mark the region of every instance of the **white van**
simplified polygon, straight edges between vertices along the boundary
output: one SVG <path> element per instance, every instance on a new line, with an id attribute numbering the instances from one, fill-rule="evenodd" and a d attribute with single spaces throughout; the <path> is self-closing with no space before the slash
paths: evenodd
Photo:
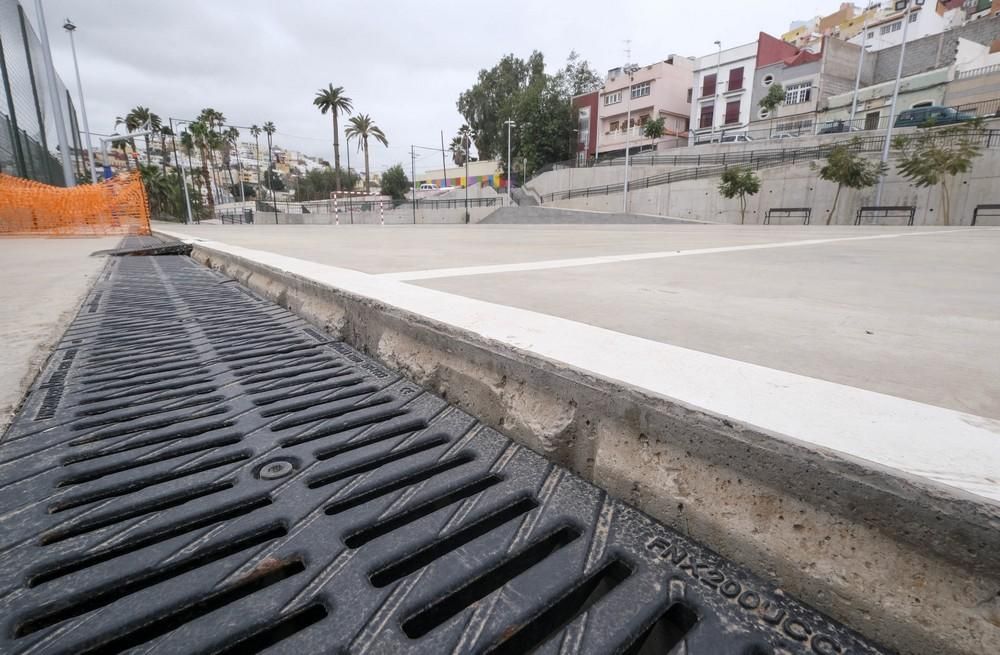
<path id="1" fill-rule="evenodd" d="M 440 188 L 436 185 L 431 183 L 423 183 L 417 188 L 422 191 L 438 190 Z"/>

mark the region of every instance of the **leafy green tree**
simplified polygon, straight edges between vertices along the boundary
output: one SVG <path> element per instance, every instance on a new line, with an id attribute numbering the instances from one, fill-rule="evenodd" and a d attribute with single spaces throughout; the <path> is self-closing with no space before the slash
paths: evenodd
<path id="1" fill-rule="evenodd" d="M 651 140 L 652 149 L 655 149 L 657 139 L 662 138 L 665 132 L 665 118 L 661 116 L 655 119 L 650 120 L 645 123 L 643 127 L 643 135 Z"/>
<path id="2" fill-rule="evenodd" d="M 390 195 L 396 203 L 404 200 L 407 192 L 410 189 L 411 183 L 407 177 L 401 164 L 395 164 L 383 172 L 381 176 L 381 187 L 382 193 Z"/>
<path id="3" fill-rule="evenodd" d="M 296 183 L 296 199 L 305 201 L 310 200 L 327 200 L 331 198 L 331 194 L 338 189 L 353 189 L 357 184 L 359 177 L 352 171 L 334 170 L 330 168 L 309 170 L 305 175 L 299 177 Z"/>
<path id="4" fill-rule="evenodd" d="M 139 163 L 140 176 L 146 192 L 151 214 L 156 217 L 163 213 L 169 201 L 170 192 L 168 180 L 162 169 L 149 163 L 145 164 Z"/>
<path id="5" fill-rule="evenodd" d="M 260 153 L 259 136 L 262 132 L 261 128 L 256 124 L 252 124 L 248 130 L 255 141 L 255 156 L 258 184 L 261 178 L 261 172 L 259 159 Z"/>
<path id="6" fill-rule="evenodd" d="M 859 189 L 866 188 L 877 184 L 880 177 L 886 173 L 887 166 L 880 162 L 866 160 L 858 151 L 860 146 L 860 139 L 855 138 L 848 144 L 841 144 L 834 147 L 828 156 L 826 164 L 820 169 L 819 175 L 821 179 L 836 183 L 837 187 L 833 203 L 827 217 L 826 224 L 830 225 L 835 215 L 837 205 L 842 188 Z"/>
<path id="7" fill-rule="evenodd" d="M 210 210 L 215 206 L 212 182 L 209 166 L 214 165 L 214 161 L 210 158 L 210 152 L 214 151 L 216 139 L 214 132 L 208 124 L 200 120 L 196 120 L 188 125 L 187 131 L 190 135 L 194 147 L 198 150 L 201 161 L 202 177 L 206 185 L 208 205 Z"/>
<path id="8" fill-rule="evenodd" d="M 386 135 L 374 122 L 368 114 L 359 114 L 348 119 L 350 124 L 345 131 L 347 138 L 359 138 L 359 150 L 363 150 L 365 170 L 365 188 L 366 194 L 370 193 L 369 139 L 370 136 L 387 147 L 388 143 Z"/>
<path id="9" fill-rule="evenodd" d="M 237 199 L 243 197 L 248 198 L 256 198 L 256 190 L 254 186 L 246 182 L 241 182 L 232 185 L 229 190 L 232 196 Z M 242 197 L 241 193 L 240 185 L 242 185 Z"/>
<path id="10" fill-rule="evenodd" d="M 759 178 L 750 167 L 729 167 L 724 171 L 718 188 L 721 194 L 728 199 L 739 197 L 740 202 L 741 218 L 740 224 L 744 224 L 748 196 L 752 196 L 759 192 L 761 183 Z"/>
<path id="11" fill-rule="evenodd" d="M 165 169 L 170 165 L 170 156 L 166 144 L 167 137 L 171 137 L 172 143 L 175 136 L 174 133 L 169 126 L 163 126 L 158 131 L 161 141 L 161 152 L 162 156 L 161 161 L 161 166 Z"/>
<path id="12" fill-rule="evenodd" d="M 339 122 L 338 118 L 340 113 L 349 114 L 353 109 L 353 101 L 346 95 L 343 86 L 334 87 L 330 83 L 326 89 L 319 89 L 316 94 L 313 103 L 324 115 L 328 112 L 332 114 L 333 132 L 334 162 L 335 169 L 340 170 L 339 131 Z M 339 175 L 337 181 L 338 186 L 336 190 L 339 194 L 341 190 Z"/>
<path id="13" fill-rule="evenodd" d="M 915 135 L 902 135 L 893 139 L 892 147 L 900 153 L 897 168 L 901 175 L 919 187 L 941 186 L 941 213 L 944 225 L 950 225 L 950 191 L 947 184 L 955 176 L 969 171 L 975 159 L 981 155 L 981 147 L 972 136 L 982 128 L 981 119 L 947 127 L 921 130 Z"/>
<path id="14" fill-rule="evenodd" d="M 264 181 L 265 187 L 272 191 L 282 191 L 285 189 L 285 185 L 279 173 L 275 169 L 273 165 L 265 172 Z"/>
<path id="15" fill-rule="evenodd" d="M 515 116 L 518 126 L 516 130 L 513 151 L 514 161 L 520 163 L 526 160 L 527 170 L 535 170 L 548 163 L 567 159 L 567 147 L 575 142 L 574 129 L 577 125 L 576 116 L 569 99 L 555 78 L 547 76 L 538 80 L 521 94 Z M 506 149 L 500 157 L 502 168 L 506 170 Z"/>
<path id="16" fill-rule="evenodd" d="M 592 92 L 601 88 L 603 84 L 603 77 L 573 49 L 568 56 L 566 64 L 557 74 L 558 81 L 564 94 L 570 97 Z"/>
<path id="17" fill-rule="evenodd" d="M 767 94 L 759 101 L 759 107 L 770 113 L 774 112 L 785 100 L 786 94 L 784 87 L 779 83 L 772 83 L 768 90 Z"/>
<path id="18" fill-rule="evenodd" d="M 475 84 L 460 95 L 457 104 L 460 113 L 475 134 L 474 141 L 480 158 L 499 158 L 506 153 L 507 129 L 504 122 L 510 119 L 517 119 L 517 108 L 521 103 L 521 96 L 530 86 L 544 84 L 545 76 L 543 55 L 536 50 L 526 61 L 511 54 L 507 55 L 491 68 L 480 70 Z"/>

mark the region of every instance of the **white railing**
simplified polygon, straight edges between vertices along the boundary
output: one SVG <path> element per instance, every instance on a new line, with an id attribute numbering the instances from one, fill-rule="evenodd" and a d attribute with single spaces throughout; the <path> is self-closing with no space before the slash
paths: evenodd
<path id="1" fill-rule="evenodd" d="M 957 73 L 956 78 L 958 80 L 973 78 L 997 72 L 1000 72 L 1000 63 L 966 71 L 961 71 Z"/>

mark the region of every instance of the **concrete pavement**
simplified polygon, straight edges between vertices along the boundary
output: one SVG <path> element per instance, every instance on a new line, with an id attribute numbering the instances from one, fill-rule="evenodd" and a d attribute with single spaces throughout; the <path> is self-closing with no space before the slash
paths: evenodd
<path id="1" fill-rule="evenodd" d="M 0 435 L 5 430 L 26 389 L 48 356 L 49 350 L 58 339 L 77 310 L 91 284 L 104 265 L 105 257 L 89 257 L 91 252 L 116 247 L 121 237 L 99 238 L 0 238 L 0 305 L 5 309 L 0 315 L 0 332 L 3 336 L 4 348 L 0 349 Z"/>

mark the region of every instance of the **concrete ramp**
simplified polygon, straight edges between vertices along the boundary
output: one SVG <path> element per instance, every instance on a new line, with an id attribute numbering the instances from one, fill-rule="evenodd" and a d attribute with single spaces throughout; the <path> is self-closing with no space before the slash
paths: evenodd
<path id="1" fill-rule="evenodd" d="M 479 222 L 485 224 L 689 224 L 698 224 L 699 221 L 647 215 L 540 207 L 533 206 L 523 207 L 503 207 Z"/>

